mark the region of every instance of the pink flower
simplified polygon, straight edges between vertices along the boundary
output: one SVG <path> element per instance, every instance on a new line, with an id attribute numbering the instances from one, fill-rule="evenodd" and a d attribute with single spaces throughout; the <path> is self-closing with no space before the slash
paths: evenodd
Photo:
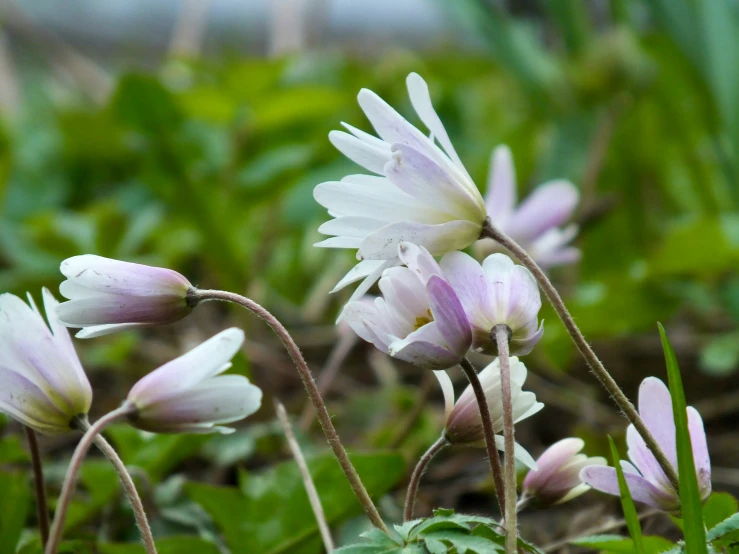
<path id="1" fill-rule="evenodd" d="M 262 392 L 242 375 L 220 375 L 232 365 L 230 361 L 239 350 L 244 340 L 244 333 L 240 329 L 232 328 L 223 331 L 185 354 L 169 362 L 138 381 L 130 391 L 126 403 L 135 407 L 135 413 L 130 417 L 132 425 L 144 430 L 160 433 L 208 433 L 212 432 L 231 433 L 234 429 L 219 425 L 234 422 L 244 418 L 258 410 L 261 404 Z"/>
<path id="2" fill-rule="evenodd" d="M 579 201 L 579 191 L 571 182 L 564 180 L 554 180 L 541 185 L 516 208 L 516 183 L 515 170 L 510 149 L 506 146 L 499 146 L 493 152 L 487 191 L 485 199 L 489 217 L 494 225 L 524 247 L 539 265 L 546 267 L 569 264 L 580 259 L 580 250 L 568 245 L 578 233 L 578 227 L 573 224 L 561 227 L 572 215 Z M 480 243 L 480 248 L 489 253 L 493 244 L 489 241 Z"/>
<path id="3" fill-rule="evenodd" d="M 345 307 L 344 320 L 360 337 L 396 358 L 430 369 L 445 369 L 458 364 L 468 351 L 471 343 L 470 326 L 462 306 L 453 289 L 442 276 L 439 266 L 426 249 L 409 243 L 401 243 L 399 247 L 399 257 L 408 267 L 394 267 L 385 271 L 378 285 L 383 295 L 371 304 L 363 301 L 352 301 Z"/>
<path id="4" fill-rule="evenodd" d="M 547 505 L 564 503 L 577 497 L 589 490 L 590 486 L 582 482 L 579 472 L 586 466 L 603 466 L 607 464 L 605 458 L 599 457 L 588 457 L 584 454 L 580 453 L 584 446 L 584 441 L 578 438 L 568 438 L 559 441 L 548 448 L 537 460 L 538 469 L 529 471 L 523 483 L 523 493 L 525 497 L 532 497 L 541 503 Z"/>
<path id="5" fill-rule="evenodd" d="M 679 497 L 651 452 L 633 426 L 628 426 L 627 433 L 628 456 L 630 460 L 621 462 L 628 487 L 634 500 L 668 512 L 677 512 L 679 508 Z M 676 431 L 674 423 L 671 397 L 668 387 L 660 380 L 650 376 L 642 382 L 639 392 L 639 413 L 672 465 L 677 469 Z M 693 407 L 687 407 L 688 425 L 701 497 L 704 501 L 711 495 L 711 468 L 705 433 L 700 415 Z M 609 494 L 620 496 L 616 472 L 612 467 L 591 466 L 583 469 L 580 475 L 582 480 L 593 488 Z"/>
<path id="6" fill-rule="evenodd" d="M 120 261 L 93 255 L 80 255 L 65 260 L 61 265 L 61 272 L 68 278 L 60 286 L 60 293 L 70 300 L 57 307 L 58 318 L 67 327 L 82 327 L 81 331 L 76 334 L 77 338 L 91 338 L 135 327 L 171 323 L 188 315 L 192 309 L 186 296 L 193 287 L 186 278 L 173 270 Z"/>

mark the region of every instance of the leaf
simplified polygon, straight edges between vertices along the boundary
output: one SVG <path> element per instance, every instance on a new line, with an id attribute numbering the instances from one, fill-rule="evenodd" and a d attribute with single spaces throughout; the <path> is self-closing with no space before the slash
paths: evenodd
<path id="1" fill-rule="evenodd" d="M 739 504 L 736 498 L 730 494 L 725 492 L 713 492 L 709 498 L 703 506 L 703 516 L 704 524 L 707 529 L 711 529 L 739 511 Z"/>
<path id="2" fill-rule="evenodd" d="M 0 552 L 14 553 L 28 516 L 31 504 L 31 495 L 32 487 L 29 487 L 27 474 L 23 472 L 5 472 L 0 474 L 0 496 L 3 506 L 0 516 Z"/>
<path id="3" fill-rule="evenodd" d="M 633 541 L 634 551 L 638 554 L 645 554 L 645 550 L 641 527 L 631 493 L 624 476 L 620 458 L 613 439 L 608 435 L 613 462 L 617 475 L 622 507 L 625 517 L 630 535 Z"/>
<path id="4" fill-rule="evenodd" d="M 438 530 L 430 533 L 423 538 L 425 539 L 430 538 L 441 542 L 450 544 L 460 553 L 467 552 L 471 552 L 479 554 L 487 554 L 491 552 L 501 551 L 505 550 L 503 546 L 493 541 L 483 537 L 472 535 L 467 532 L 455 530 Z"/>
<path id="5" fill-rule="evenodd" d="M 713 541 L 729 533 L 739 529 L 739 513 L 736 513 L 717 525 L 709 531 L 706 536 L 708 541 Z"/>
<path id="6" fill-rule="evenodd" d="M 224 534 L 227 544 L 234 554 L 247 554 L 257 552 L 264 554 L 293 553 L 298 546 L 317 537 L 318 529 L 296 465 L 293 461 L 283 463 L 258 474 L 243 475 L 241 489 L 191 483 L 186 486 L 187 494 L 207 511 Z M 333 523 L 351 515 L 361 513 L 361 508 L 333 455 L 326 453 L 308 459 L 308 465 L 320 497 L 327 521 Z M 405 475 L 405 464 L 400 454 L 382 453 L 358 454 L 351 457 L 370 494 L 375 497 L 385 494 Z"/>
<path id="7" fill-rule="evenodd" d="M 630 538 L 617 535 L 596 535 L 573 540 L 572 544 L 607 553 L 620 554 L 620 553 L 631 554 L 636 551 L 634 541 Z M 643 546 L 645 554 L 654 554 L 661 553 L 675 545 L 663 537 L 653 536 L 647 536 L 643 538 Z"/>
<path id="8" fill-rule="evenodd" d="M 168 537 L 155 540 L 158 554 L 219 554 L 219 549 L 214 543 L 207 541 L 195 536 L 184 536 L 180 537 Z M 98 548 L 101 554 L 145 554 L 146 551 L 143 545 L 139 542 L 135 543 L 115 544 L 99 544 Z"/>
<path id="9" fill-rule="evenodd" d="M 702 506 L 687 421 L 687 414 L 686 401 L 679 369 L 675 355 L 662 325 L 658 324 L 665 356 L 676 430 L 676 439 L 681 510 L 683 518 L 686 547 L 690 549 L 691 554 L 707 553 L 705 528 L 703 523 Z"/>

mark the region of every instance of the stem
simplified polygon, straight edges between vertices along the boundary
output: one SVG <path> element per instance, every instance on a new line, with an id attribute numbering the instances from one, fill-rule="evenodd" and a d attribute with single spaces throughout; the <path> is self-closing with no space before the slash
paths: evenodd
<path id="1" fill-rule="evenodd" d="M 46 546 L 45 554 L 56 554 L 60 544 L 67 513 L 75 486 L 85 455 L 99 433 L 108 425 L 130 414 L 132 407 L 124 405 L 100 418 L 97 422 L 88 428 L 75 449 L 66 475 L 57 505 L 56 512 L 51 528 L 49 540 Z"/>
<path id="2" fill-rule="evenodd" d="M 461 361 L 460 365 L 468 379 L 473 390 L 480 411 L 481 419 L 487 452 L 492 473 L 496 490 L 496 495 L 501 514 L 505 517 L 505 506 L 504 501 L 505 489 L 501 465 L 495 441 L 495 434 L 489 408 L 486 397 L 475 368 L 466 357 Z"/>
<path id="3" fill-rule="evenodd" d="M 36 499 L 37 514 L 42 544 L 44 547 L 48 541 L 49 533 L 49 523 L 47 497 L 46 493 L 42 462 L 35 431 L 29 427 L 24 426 L 31 458 Z"/>
<path id="4" fill-rule="evenodd" d="M 281 425 L 291 452 L 300 472 L 314 515 L 317 521 L 320 533 L 327 553 L 331 553 L 335 548 L 331 534 L 319 496 L 298 442 L 293 432 L 284 406 L 279 400 L 275 399 L 274 402 L 278 418 Z"/>
<path id="5" fill-rule="evenodd" d="M 279 337 L 296 366 L 299 374 L 307 393 L 313 404 L 324 434 L 336 457 L 355 494 L 373 525 L 387 534 L 389 532 L 370 496 L 363 484 L 346 451 L 332 422 L 329 414 L 310 370 L 299 348 L 283 325 L 266 309 L 249 298 L 231 292 L 215 290 L 202 290 L 192 289 L 189 294 L 190 300 L 194 305 L 202 301 L 213 300 L 220 300 L 238 304 L 256 315 L 266 322 Z"/>
<path id="6" fill-rule="evenodd" d="M 504 435 L 504 442 L 505 514 L 506 542 L 506 553 L 515 554 L 517 550 L 517 495 L 516 466 L 514 452 L 515 446 L 509 351 L 509 342 L 510 330 L 506 324 L 498 324 L 492 329 L 497 344 L 500 368 L 503 411 Z"/>
<path id="7" fill-rule="evenodd" d="M 557 291 L 544 272 L 520 245 L 492 225 L 490 221 L 486 220 L 481 236 L 493 239 L 511 252 L 533 275 L 549 300 L 581 354 L 602 385 L 637 430 L 656 459 L 676 492 L 679 488 L 677 473 L 639 415 L 636 409 L 611 376 L 585 339 L 565 305 Z"/>
<path id="8" fill-rule="evenodd" d="M 443 433 L 442 435 L 436 442 L 432 444 L 419 460 L 413 471 L 407 490 L 404 514 L 404 522 L 414 519 L 414 510 L 417 494 L 422 476 L 431 460 L 440 452 L 446 448 L 450 444 Z"/>

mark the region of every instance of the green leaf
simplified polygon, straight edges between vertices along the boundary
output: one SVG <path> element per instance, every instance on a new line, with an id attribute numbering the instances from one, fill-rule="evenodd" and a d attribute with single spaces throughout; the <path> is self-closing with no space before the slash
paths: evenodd
<path id="1" fill-rule="evenodd" d="M 636 550 L 634 541 L 630 538 L 617 535 L 596 535 L 573 540 L 572 544 L 610 554 L 633 554 Z M 643 538 L 643 546 L 645 554 L 654 554 L 661 553 L 674 546 L 670 541 L 662 537 L 656 536 L 647 536 Z"/>
<path id="2" fill-rule="evenodd" d="M 257 552 L 264 554 L 293 553 L 298 546 L 318 537 L 318 529 L 295 462 L 285 462 L 258 474 L 243 475 L 241 489 L 191 483 L 185 488 L 190 497 L 207 511 L 224 534 L 227 544 L 234 554 L 247 554 Z M 320 497 L 327 521 L 331 524 L 351 515 L 361 513 L 361 508 L 333 455 L 326 453 L 308 459 L 308 465 Z M 405 475 L 405 463 L 400 453 L 377 453 L 352 455 L 352 460 L 370 494 L 378 498 L 392 488 Z"/>
<path id="3" fill-rule="evenodd" d="M 708 531 L 706 536 L 708 541 L 713 541 L 722 537 L 727 534 L 739 529 L 739 512 L 731 516 Z"/>
<path id="4" fill-rule="evenodd" d="M 7 553 L 15 552 L 19 539 L 24 528 L 31 504 L 31 495 L 32 487 L 29 487 L 27 472 L 0 473 L 0 495 L 3 507 L 0 514 L 0 552 Z"/>
<path id="5" fill-rule="evenodd" d="M 219 554 L 219 548 L 213 543 L 194 536 L 183 536 L 181 537 L 168 537 L 156 540 L 156 545 L 158 554 Z M 143 545 L 138 542 L 136 543 L 114 544 L 99 544 L 98 548 L 101 554 L 145 554 L 146 551 Z"/>
<path id="6" fill-rule="evenodd" d="M 84 462 L 80 475 L 80 482 L 84 487 L 84 491 L 77 491 L 74 500 L 70 503 L 65 524 L 65 530 L 69 530 L 89 520 L 112 502 L 119 493 L 119 483 L 116 472 L 108 460 L 101 459 L 92 459 Z"/>
<path id="7" fill-rule="evenodd" d="M 612 457 L 617 476 L 621 498 L 621 502 L 629 533 L 633 541 L 634 551 L 638 554 L 645 554 L 645 550 L 641 527 L 631 493 L 624 476 L 620 458 L 613 439 L 608 435 Z"/>
<path id="8" fill-rule="evenodd" d="M 702 506 L 687 421 L 687 414 L 686 401 L 679 368 L 675 355 L 662 325 L 658 324 L 665 356 L 675 424 L 681 510 L 684 524 L 684 532 L 686 545 L 690 550 L 691 554 L 707 553 L 705 528 L 703 523 Z"/>
<path id="9" fill-rule="evenodd" d="M 739 511 L 739 503 L 735 497 L 728 493 L 724 492 L 713 492 L 709 498 L 703 506 L 703 516 L 704 524 L 707 529 L 711 529 Z"/>

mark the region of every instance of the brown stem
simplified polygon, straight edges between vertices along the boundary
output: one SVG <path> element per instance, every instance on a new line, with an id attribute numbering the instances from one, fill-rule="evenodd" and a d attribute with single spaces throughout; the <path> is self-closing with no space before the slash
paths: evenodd
<path id="1" fill-rule="evenodd" d="M 677 473 L 639 415 L 636 409 L 609 373 L 585 339 L 555 288 L 544 272 L 522 247 L 486 220 L 481 236 L 493 239 L 512 253 L 533 275 L 561 320 L 570 336 L 592 371 L 600 382 L 642 437 L 671 483 L 675 491 L 679 490 Z"/>
<path id="2" fill-rule="evenodd" d="M 28 427 L 24 426 L 31 458 L 36 498 L 37 515 L 42 544 L 45 548 L 49 535 L 49 522 L 47 498 L 45 486 L 42 462 L 35 431 Z"/>
<path id="3" fill-rule="evenodd" d="M 505 520 L 506 536 L 506 553 L 515 554 L 517 550 L 517 493 L 516 466 L 514 452 L 515 444 L 513 414 L 509 351 L 510 328 L 504 324 L 497 324 L 491 332 L 495 338 L 497 345 L 500 369 L 503 411 L 504 437 Z"/>
<path id="4" fill-rule="evenodd" d="M 370 496 L 363 484 L 346 451 L 333 424 L 311 372 L 299 348 L 283 325 L 266 309 L 249 298 L 231 292 L 215 290 L 202 290 L 192 289 L 189 294 L 189 300 L 194 305 L 200 302 L 210 300 L 219 300 L 235 303 L 252 312 L 266 322 L 278 336 L 295 364 L 306 391 L 313 404 L 325 436 L 353 490 L 359 501 L 373 525 L 388 534 L 388 530 Z"/>
<path id="5" fill-rule="evenodd" d="M 421 479 L 429 464 L 433 458 L 450 444 L 443 433 L 442 435 L 436 442 L 432 444 L 419 460 L 413 471 L 408 487 L 406 495 L 404 514 L 404 521 L 411 521 L 414 517 L 414 511 L 418 489 L 419 489 Z"/>
<path id="6" fill-rule="evenodd" d="M 472 364 L 468 359 L 464 358 L 460 364 L 473 390 L 480 411 L 481 419 L 487 452 L 492 473 L 496 490 L 496 495 L 501 514 L 505 517 L 505 506 L 504 501 L 505 489 L 502 470 L 498 452 L 495 441 L 495 434 L 492 419 L 486 397 L 476 370 Z"/>

